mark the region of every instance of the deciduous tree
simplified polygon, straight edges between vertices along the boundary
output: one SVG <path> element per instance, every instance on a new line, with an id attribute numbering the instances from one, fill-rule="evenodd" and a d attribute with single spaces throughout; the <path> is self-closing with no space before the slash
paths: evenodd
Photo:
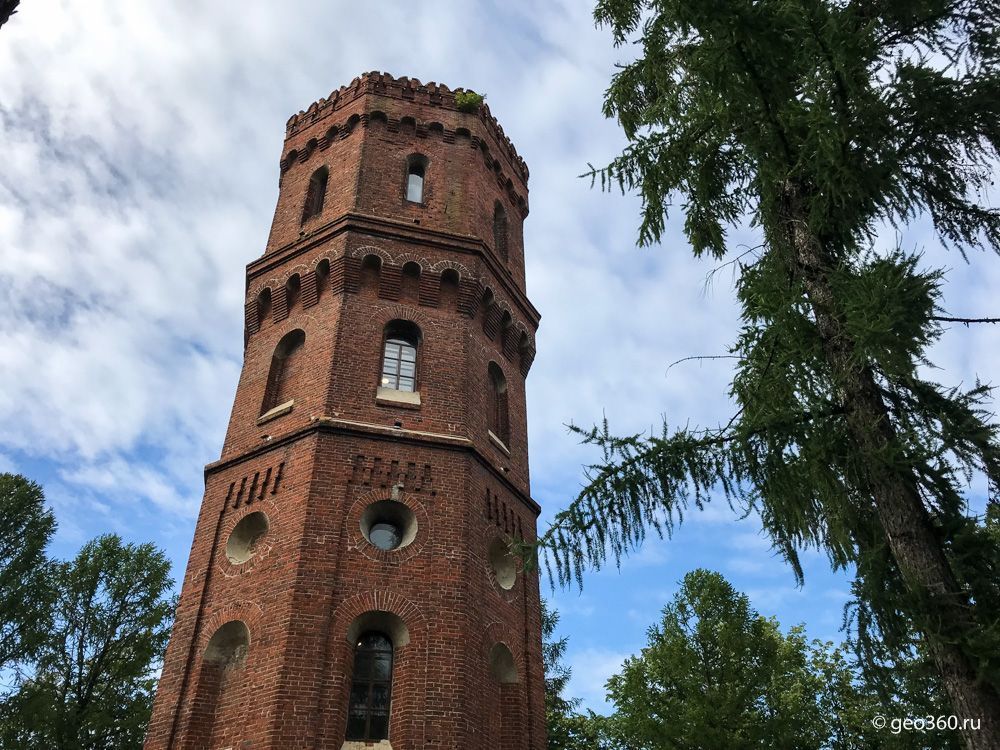
<path id="1" fill-rule="evenodd" d="M 54 516 L 45 505 L 42 487 L 18 474 L 2 473 L 0 477 L 0 669 L 10 668 L 17 662 L 30 658 L 47 629 L 53 589 L 50 580 L 51 567 L 46 556 L 46 548 L 55 528 Z"/>
<path id="2" fill-rule="evenodd" d="M 155 672 L 167 643 L 174 603 L 170 595 L 170 562 L 153 544 L 125 544 L 115 535 L 105 535 L 86 544 L 73 561 L 55 564 L 54 581 L 58 594 L 51 631 L 41 647 L 30 677 L 4 704 L 0 733 L 1 746 L 26 750 L 124 750 L 140 747 L 149 717 L 156 679 Z"/>
<path id="3" fill-rule="evenodd" d="M 934 709 L 922 696 L 905 696 L 907 685 L 901 684 L 885 695 L 863 676 L 844 650 L 820 641 L 806 642 L 801 625 L 783 633 L 778 623 L 757 613 L 747 596 L 735 590 L 720 574 L 700 569 L 687 574 L 672 601 L 664 608 L 661 622 L 649 629 L 647 646 L 608 681 L 609 696 L 617 710 L 603 725 L 616 747 L 636 750 L 790 748 L 824 750 L 909 750 L 915 748 L 955 748 L 959 740 L 956 732 L 932 728 L 923 732 L 875 726 L 877 715 L 889 720 L 925 717 Z"/>

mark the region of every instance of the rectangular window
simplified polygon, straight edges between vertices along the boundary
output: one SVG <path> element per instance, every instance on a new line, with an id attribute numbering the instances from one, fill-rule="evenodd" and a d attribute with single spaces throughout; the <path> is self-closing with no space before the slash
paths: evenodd
<path id="1" fill-rule="evenodd" d="M 411 171 L 408 176 L 407 187 L 407 200 L 411 202 L 422 203 L 423 174 L 417 174 Z"/>

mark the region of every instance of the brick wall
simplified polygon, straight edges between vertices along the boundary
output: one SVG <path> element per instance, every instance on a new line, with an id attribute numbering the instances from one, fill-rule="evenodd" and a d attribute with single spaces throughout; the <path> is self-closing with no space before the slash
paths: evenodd
<path id="1" fill-rule="evenodd" d="M 394 748 L 541 750 L 545 745 L 538 578 L 519 572 L 509 590 L 498 581 L 488 553 L 496 539 L 533 538 L 538 508 L 530 498 L 524 381 L 532 361 L 538 314 L 525 296 L 521 222 L 527 214 L 527 170 L 489 112 L 461 113 L 445 87 L 370 73 L 291 119 L 282 158 L 279 196 L 266 253 L 247 267 L 246 354 L 221 459 L 206 468 L 206 490 L 147 740 L 146 748 L 340 748 L 344 741 L 357 628 L 381 627 L 395 642 L 389 740 Z M 418 360 L 419 405 L 377 398 L 385 326 L 392 320 L 409 320 L 421 330 Z M 369 543 L 360 530 L 366 507 L 388 498 L 404 505 L 417 524 L 411 543 L 386 552 Z M 244 563 L 229 562 L 225 546 L 237 523 L 255 511 L 267 515 L 268 529 Z M 506 378 L 510 433 L 506 447 L 489 436 L 491 413 L 489 363 L 498 365 Z M 305 335 L 279 399 L 264 400 L 278 342 L 295 330 Z M 417 152 L 427 160 L 423 204 L 405 201 L 406 159 Z M 301 221 L 310 177 L 324 165 L 330 172 L 322 213 Z M 249 641 L 218 656 L 208 643 L 225 623 L 244 622 Z M 493 252 L 493 210 L 499 200 L 508 214 L 509 259 Z M 500 679 L 490 657 L 499 643 L 514 667 Z"/>

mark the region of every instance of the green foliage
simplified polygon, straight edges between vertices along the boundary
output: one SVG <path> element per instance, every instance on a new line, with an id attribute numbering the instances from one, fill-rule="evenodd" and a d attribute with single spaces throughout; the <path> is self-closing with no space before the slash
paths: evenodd
<path id="1" fill-rule="evenodd" d="M 721 575 L 698 569 L 686 575 L 677 596 L 664 610 L 661 625 L 648 630 L 648 644 L 639 656 L 627 659 L 622 673 L 608 681 L 609 694 L 617 707 L 614 725 L 627 746 L 649 748 L 702 747 L 752 748 L 769 747 L 820 748 L 829 734 L 816 697 L 822 687 L 810 669 L 808 649 L 800 631 L 783 636 L 776 623 L 753 612 L 747 597 L 734 591 Z"/>
<path id="2" fill-rule="evenodd" d="M 660 241 L 672 205 L 684 209 L 684 232 L 696 255 L 726 256 L 731 227 L 749 224 L 761 231 L 763 243 L 734 259 L 743 324 L 730 353 L 738 360 L 730 392 L 737 409 L 731 420 L 714 428 L 664 426 L 660 434 L 617 437 L 605 425 L 577 432 L 604 454 L 587 472 L 585 488 L 538 541 L 546 562 L 564 584 L 642 544 L 648 529 L 668 535 L 689 509 L 723 495 L 738 513 L 758 513 L 774 545 L 801 576 L 798 554 L 809 548 L 824 550 L 834 567 L 856 571 L 858 600 L 852 618 L 861 654 L 882 648 L 906 659 L 918 633 L 960 704 L 980 706 L 1000 734 L 1000 547 L 982 520 L 968 515 L 965 493 L 971 476 L 1000 480 L 1000 444 L 985 385 L 948 389 L 922 376 L 930 345 L 940 336 L 941 272 L 921 270 L 919 255 L 873 251 L 875 234 L 926 213 L 946 245 L 1000 250 L 1000 211 L 981 205 L 1000 150 L 1000 4 L 997 0 L 881 0 L 866 3 L 817 0 L 599 0 L 595 15 L 621 45 L 635 41 L 636 58 L 616 71 L 605 98 L 605 114 L 619 121 L 630 143 L 607 167 L 589 173 L 604 186 L 639 192 L 642 202 L 641 245 Z"/>
<path id="3" fill-rule="evenodd" d="M 546 710 L 550 713 L 567 714 L 579 704 L 579 699 L 568 699 L 563 696 L 564 691 L 571 676 L 571 669 L 563 661 L 568 643 L 568 637 L 555 638 L 555 632 L 559 619 L 558 611 L 551 609 L 544 598 L 541 603 L 542 611 L 542 656 L 544 668 Z"/>
<path id="4" fill-rule="evenodd" d="M 610 729 L 612 720 L 588 710 L 586 713 L 573 713 L 548 717 L 548 750 L 622 750 L 611 736 Z"/>
<path id="5" fill-rule="evenodd" d="M 108 750 L 140 747 L 149 717 L 156 680 L 155 669 L 160 662 L 167 643 L 174 602 L 170 595 L 170 564 L 165 555 L 151 544 L 125 544 L 115 535 L 105 535 L 87 543 L 73 561 L 54 564 L 53 577 L 57 593 L 51 630 L 38 652 L 30 677 L 4 702 L 0 716 L 0 745 L 25 750 Z"/>
<path id="6" fill-rule="evenodd" d="M 565 698 L 564 692 L 572 670 L 562 662 L 568 642 L 566 637 L 555 639 L 555 632 L 560 615 L 542 600 L 542 612 L 543 660 L 545 680 L 545 696 L 548 745 L 549 750 L 612 750 L 606 731 L 606 718 L 589 711 L 585 714 L 578 713 L 579 699 Z"/>
<path id="7" fill-rule="evenodd" d="M 884 0 L 868 3 L 795 0 L 713 0 L 599 0 L 594 16 L 610 29 L 617 45 L 627 44 L 639 33 L 639 57 L 616 72 L 605 100 L 605 115 L 617 118 L 631 144 L 599 175 L 625 189 L 638 189 L 644 205 L 641 241 L 658 241 L 674 192 L 685 196 L 686 230 L 696 253 L 725 254 L 726 226 L 749 213 L 766 229 L 783 198 L 781 189 L 791 181 L 807 190 L 809 229 L 843 247 L 855 246 L 883 221 L 904 222 L 923 209 L 929 211 L 943 237 L 956 242 L 977 242 L 980 231 L 994 247 L 1000 240 L 1000 215 L 969 200 L 991 182 L 988 163 L 1000 143 L 1000 85 L 996 69 L 1000 7 L 996 0 Z"/>
<path id="8" fill-rule="evenodd" d="M 44 551 L 55 529 L 54 516 L 46 507 L 41 487 L 19 475 L 2 473 L 0 477 L 0 670 L 29 657 L 35 652 L 47 629 L 49 608 L 53 592 L 49 581 L 50 567 Z"/>
<path id="9" fill-rule="evenodd" d="M 484 100 L 485 96 L 472 91 L 456 91 L 455 96 L 456 106 L 460 111 L 468 113 L 474 113 L 478 111 Z"/>
<path id="10" fill-rule="evenodd" d="M 648 750 L 683 748 L 780 748 L 849 750 L 957 747 L 955 734 L 942 732 L 923 734 L 877 730 L 871 722 L 877 714 L 889 717 L 926 716 L 930 707 L 898 696 L 881 696 L 865 681 L 843 651 L 820 641 L 807 642 L 800 626 L 784 634 L 775 620 L 762 617 L 720 574 L 697 569 L 686 575 L 680 589 L 664 610 L 661 623 L 648 631 L 648 644 L 639 655 L 626 661 L 621 673 L 609 679 L 608 689 L 617 711 L 600 725 L 614 747 Z"/>

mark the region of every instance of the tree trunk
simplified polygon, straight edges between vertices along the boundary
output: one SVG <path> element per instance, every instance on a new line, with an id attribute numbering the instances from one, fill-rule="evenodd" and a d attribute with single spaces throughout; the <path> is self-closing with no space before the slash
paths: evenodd
<path id="1" fill-rule="evenodd" d="M 932 520 L 919 494 L 915 480 L 901 472 L 891 470 L 876 459 L 868 463 L 866 483 L 892 553 L 908 590 L 927 605 L 932 615 L 941 621 L 939 632 L 929 632 L 926 618 L 917 622 L 947 692 L 962 735 L 970 750 L 1000 750 L 1000 696 L 992 685 L 979 681 L 971 661 L 955 641 L 981 626 L 975 620 L 972 604 L 959 586 L 933 528 Z M 802 282 L 813 311 L 827 361 L 841 391 L 849 430 L 862 456 L 881 457 L 898 437 L 870 366 L 852 361 L 854 345 L 839 315 L 830 282 L 833 261 L 809 229 L 793 191 L 788 191 L 784 224 L 794 257 L 792 273 Z"/>

